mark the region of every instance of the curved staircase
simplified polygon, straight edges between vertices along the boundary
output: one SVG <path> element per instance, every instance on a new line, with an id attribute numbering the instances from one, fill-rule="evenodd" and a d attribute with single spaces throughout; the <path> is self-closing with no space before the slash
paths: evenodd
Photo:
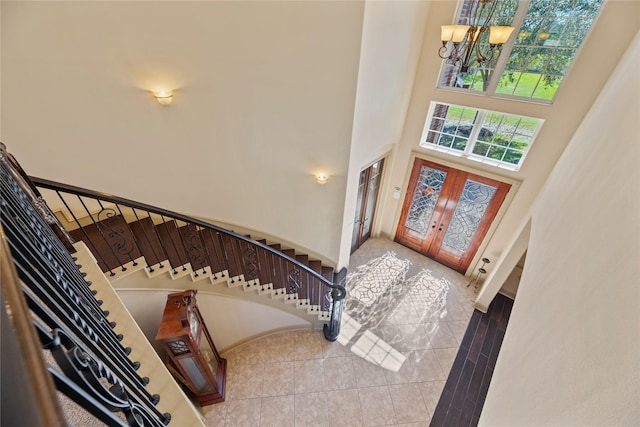
<path id="1" fill-rule="evenodd" d="M 204 221 L 132 201 L 38 178 L 30 177 L 55 215 L 71 242 L 83 241 L 92 253 L 101 269 L 113 283 L 137 271 L 143 270 L 149 278 L 165 275 L 175 280 L 185 278 L 193 282 L 209 281 L 213 285 L 226 284 L 229 289 L 238 288 L 270 300 L 281 300 L 285 305 L 284 310 L 309 320 L 314 326 L 323 325 L 327 339 L 333 340 L 337 337 L 342 304 L 345 293 L 344 287 L 333 283 L 345 275 L 335 273 L 333 268 L 294 249 L 262 239 L 256 240 Z M 184 282 L 177 287 L 186 289 Z"/>

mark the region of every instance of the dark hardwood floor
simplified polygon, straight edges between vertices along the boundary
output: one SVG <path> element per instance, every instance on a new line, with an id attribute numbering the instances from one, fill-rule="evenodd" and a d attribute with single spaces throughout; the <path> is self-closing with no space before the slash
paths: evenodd
<path id="1" fill-rule="evenodd" d="M 431 426 L 477 426 L 495 366 L 497 358 L 505 333 L 514 301 L 498 293 L 486 314 L 475 310 L 471 318 L 460 347 L 431 420 Z"/>

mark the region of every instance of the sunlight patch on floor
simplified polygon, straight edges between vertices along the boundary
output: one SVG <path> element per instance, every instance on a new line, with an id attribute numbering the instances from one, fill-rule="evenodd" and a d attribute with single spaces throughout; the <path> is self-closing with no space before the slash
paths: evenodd
<path id="1" fill-rule="evenodd" d="M 398 258 L 394 252 L 389 251 L 359 267 L 347 276 L 347 295 L 338 342 L 346 347 L 352 342 L 351 351 L 368 361 L 390 371 L 398 372 L 407 358 L 396 348 L 406 349 L 418 342 L 428 341 L 422 323 L 442 319 L 446 312 L 446 300 L 451 285 L 447 279 L 434 277 L 431 271 L 423 269 L 413 276 L 405 279 L 412 261 Z M 398 333 L 385 337 L 385 327 L 396 325 L 402 326 L 406 332 L 409 328 L 415 332 L 408 336 Z"/>
<path id="2" fill-rule="evenodd" d="M 351 348 L 352 352 L 370 362 L 380 366 L 386 369 L 397 373 L 405 361 L 406 357 L 370 331 L 365 331 L 364 333 Z"/>

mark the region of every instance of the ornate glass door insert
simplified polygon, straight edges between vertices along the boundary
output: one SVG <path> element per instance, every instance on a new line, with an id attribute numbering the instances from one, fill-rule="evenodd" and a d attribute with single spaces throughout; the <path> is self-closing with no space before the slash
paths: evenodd
<path id="1" fill-rule="evenodd" d="M 412 199 L 408 214 L 404 226 L 422 236 L 426 236 L 428 230 L 428 226 L 431 221 L 442 187 L 447 175 L 447 172 L 425 166 L 421 166 L 417 184 L 414 190 Z"/>
<path id="2" fill-rule="evenodd" d="M 488 207 L 496 192 L 496 188 L 491 186 L 467 179 L 442 242 L 442 243 L 463 253 L 468 249 L 471 242 Z"/>

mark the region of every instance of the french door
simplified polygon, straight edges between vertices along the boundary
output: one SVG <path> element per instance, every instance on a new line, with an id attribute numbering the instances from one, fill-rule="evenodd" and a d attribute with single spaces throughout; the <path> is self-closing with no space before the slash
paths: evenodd
<path id="1" fill-rule="evenodd" d="M 478 249 L 511 186 L 505 183 L 417 158 L 414 163 L 395 238 L 396 241 L 464 274 Z"/>
<path id="2" fill-rule="evenodd" d="M 382 159 L 361 172 L 360 174 L 356 209 L 351 247 L 351 254 L 366 241 L 371 235 L 371 227 L 375 211 L 379 189 L 381 183 L 382 171 L 384 159 Z"/>

